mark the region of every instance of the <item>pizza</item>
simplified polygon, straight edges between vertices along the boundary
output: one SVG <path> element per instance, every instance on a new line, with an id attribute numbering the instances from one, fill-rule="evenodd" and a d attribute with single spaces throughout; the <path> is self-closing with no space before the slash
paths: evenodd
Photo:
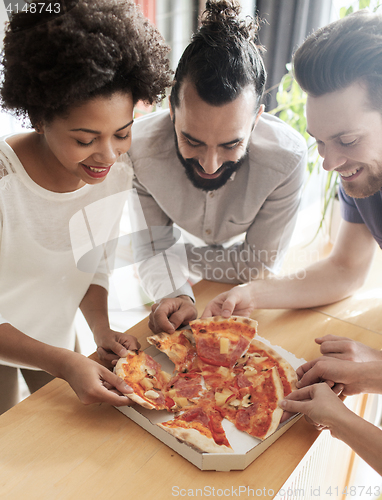
<path id="1" fill-rule="evenodd" d="M 249 318 L 245 318 L 233 316 L 229 318 L 217 317 L 196 320 L 189 322 L 196 341 L 196 349 L 199 359 L 207 364 L 232 368 L 240 357 L 246 352 L 257 331 L 257 322 Z"/>
<path id="2" fill-rule="evenodd" d="M 177 330 L 172 335 L 164 332 L 150 336 L 147 339 L 150 344 L 154 345 L 161 351 L 165 353 L 174 364 L 177 371 L 182 372 L 189 371 L 196 359 L 196 351 L 194 338 L 190 330 Z"/>
<path id="3" fill-rule="evenodd" d="M 128 397 L 135 402 L 148 409 L 166 410 L 175 412 L 193 405 L 201 396 L 205 392 L 201 373 L 195 372 L 182 373 L 182 372 L 172 375 L 162 370 L 161 365 L 154 360 L 151 356 L 142 351 L 128 351 L 127 357 L 119 359 L 114 370 L 116 374 L 124 380 L 135 391 Z"/>
<path id="4" fill-rule="evenodd" d="M 278 405 L 278 401 L 284 398 L 284 394 L 283 385 L 276 366 L 269 370 L 262 372 L 255 380 L 251 380 L 240 374 L 235 379 L 235 385 L 231 385 L 215 392 L 215 400 L 218 408 L 222 416 L 233 423 L 238 429 L 247 433 L 259 439 L 264 440 L 276 430 L 280 422 L 283 411 Z"/>
<path id="5" fill-rule="evenodd" d="M 165 410 L 170 410 L 176 406 L 176 402 L 167 395 L 165 390 L 171 377 L 172 376 L 162 370 L 160 365 L 150 356 L 143 351 L 128 351 L 127 356 L 119 359 L 114 370 L 117 375 L 128 383 L 134 392 L 128 396 L 133 401 L 148 409 Z"/>
<path id="6" fill-rule="evenodd" d="M 162 333 L 150 336 L 148 340 L 171 359 L 175 366 L 173 374 L 165 373 L 153 358 L 141 351 L 129 352 L 128 356 L 117 361 L 116 371 L 134 391 L 131 399 L 146 408 L 167 411 L 173 414 L 172 418 L 157 425 L 198 451 L 210 453 L 229 453 L 233 451 L 222 426 L 222 421 L 226 419 L 234 424 L 236 428 L 261 440 L 266 439 L 278 428 L 283 411 L 277 403 L 296 388 L 297 375 L 291 365 L 269 346 L 257 338 L 257 322 L 248 318 L 234 316 L 230 318 L 214 317 L 190 322 L 191 330 L 180 330 L 172 334 Z"/>
<path id="7" fill-rule="evenodd" d="M 256 377 L 256 374 L 269 370 L 276 366 L 283 386 L 284 396 L 286 396 L 291 392 L 296 389 L 297 376 L 295 371 L 291 365 L 274 350 L 263 342 L 257 339 L 253 339 L 248 349 L 246 354 L 237 364 L 234 370 L 236 373 L 240 372 L 244 373 L 249 379 L 252 377 Z"/>
<path id="8" fill-rule="evenodd" d="M 166 393 L 176 404 L 179 408 L 183 408 L 191 406 L 197 402 L 207 390 L 203 386 L 203 378 L 201 373 L 194 371 L 192 371 L 187 373 L 181 372 L 171 377 L 165 389 Z"/>
<path id="9" fill-rule="evenodd" d="M 157 424 L 160 427 L 168 432 L 179 440 L 188 444 L 197 451 L 211 453 L 233 453 L 233 450 L 227 438 L 222 425 L 223 416 L 214 407 L 214 393 L 208 393 L 203 395 L 195 406 L 181 413 L 171 420 Z"/>

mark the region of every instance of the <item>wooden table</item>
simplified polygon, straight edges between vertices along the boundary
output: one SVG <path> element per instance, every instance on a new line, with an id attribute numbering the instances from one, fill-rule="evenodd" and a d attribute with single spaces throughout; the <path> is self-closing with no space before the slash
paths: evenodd
<path id="1" fill-rule="evenodd" d="M 189 497 L 186 491 L 206 488 L 211 494 L 219 489 L 233 492 L 229 498 L 234 498 L 240 486 L 253 488 L 257 492 L 264 491 L 264 495 L 256 495 L 256 498 L 271 499 L 276 494 L 318 437 L 319 433 L 302 418 L 244 471 L 219 472 L 201 471 L 112 407 L 105 404 L 83 406 L 65 381 L 56 379 L 0 417 L 0 498 L 16 500 L 23 498 L 30 500 L 111 499 L 167 500 L 178 497 Z M 309 361 L 319 355 L 319 348 L 314 342 L 315 337 L 327 334 L 345 335 L 377 348 L 382 348 L 382 336 L 362 326 L 331 316 L 322 308 L 318 310 L 257 310 L 252 316 L 259 321 L 259 335 Z M 230 286 L 203 281 L 194 287 L 200 313 L 209 299 Z M 131 329 L 131 333 L 140 338 L 143 345 L 148 334 L 147 321 L 145 320 Z"/>

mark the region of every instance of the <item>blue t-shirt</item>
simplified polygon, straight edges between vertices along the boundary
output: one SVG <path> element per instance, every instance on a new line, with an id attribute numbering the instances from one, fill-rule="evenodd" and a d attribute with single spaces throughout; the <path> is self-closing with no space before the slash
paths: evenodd
<path id="1" fill-rule="evenodd" d="M 340 205 L 342 218 L 347 221 L 353 223 L 364 223 L 368 228 L 380 247 L 382 248 L 382 192 L 381 190 L 369 197 L 363 198 L 353 198 L 347 195 L 344 191 L 342 185 L 340 185 L 339 192 Z"/>

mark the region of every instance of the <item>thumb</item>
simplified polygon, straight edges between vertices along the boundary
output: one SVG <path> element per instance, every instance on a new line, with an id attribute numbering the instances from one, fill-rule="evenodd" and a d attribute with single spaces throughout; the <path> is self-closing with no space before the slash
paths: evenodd
<path id="1" fill-rule="evenodd" d="M 132 388 L 120 377 L 114 373 L 108 370 L 106 370 L 107 374 L 106 372 L 103 377 L 105 381 L 106 381 L 114 387 L 121 393 L 127 395 L 128 395 L 134 392 Z"/>

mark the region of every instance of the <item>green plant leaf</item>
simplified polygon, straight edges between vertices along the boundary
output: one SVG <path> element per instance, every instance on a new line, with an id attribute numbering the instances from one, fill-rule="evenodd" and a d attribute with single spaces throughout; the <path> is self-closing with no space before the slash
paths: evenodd
<path id="1" fill-rule="evenodd" d="M 359 0 L 358 5 L 359 3 L 359 9 L 363 9 L 371 7 L 370 6 L 370 0 Z"/>

